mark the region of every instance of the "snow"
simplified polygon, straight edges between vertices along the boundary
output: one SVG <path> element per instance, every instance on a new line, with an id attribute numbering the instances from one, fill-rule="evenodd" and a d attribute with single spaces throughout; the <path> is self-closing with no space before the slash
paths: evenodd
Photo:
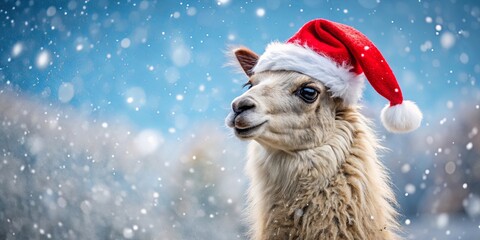
<path id="1" fill-rule="evenodd" d="M 437 228 L 441 229 L 446 227 L 448 225 L 449 219 L 449 215 L 445 213 L 442 213 L 438 215 L 437 218 L 436 222 Z"/>
<path id="2" fill-rule="evenodd" d="M 72 83 L 68 82 L 65 82 L 61 84 L 58 90 L 58 97 L 59 101 L 63 103 L 67 103 L 73 98 L 75 93 L 74 86 Z"/>
<path id="3" fill-rule="evenodd" d="M 128 38 L 123 38 L 120 43 L 121 47 L 124 48 L 129 48 L 131 44 L 131 40 Z"/>
<path id="4" fill-rule="evenodd" d="M 139 151 L 141 155 L 146 155 L 154 153 L 161 144 L 163 144 L 164 140 L 163 138 L 157 131 L 148 129 L 142 131 L 136 136 L 134 140 L 135 148 Z"/>
<path id="5" fill-rule="evenodd" d="M 164 73 L 164 76 L 168 83 L 174 83 L 178 80 L 180 79 L 180 73 L 178 69 L 174 67 L 170 67 L 166 69 Z"/>
<path id="6" fill-rule="evenodd" d="M 467 53 L 461 53 L 459 57 L 460 62 L 464 64 L 467 64 L 469 61 L 469 57 Z"/>
<path id="7" fill-rule="evenodd" d="M 448 174 L 453 174 L 455 172 L 456 168 L 456 166 L 454 162 L 450 161 L 445 165 L 445 172 Z"/>
<path id="8" fill-rule="evenodd" d="M 174 47 L 171 57 L 172 61 L 177 67 L 181 67 L 185 66 L 189 64 L 191 59 L 191 52 L 187 47 L 183 45 L 179 45 Z"/>
<path id="9" fill-rule="evenodd" d="M 222 6 L 223 5 L 224 6 L 230 3 L 231 0 L 217 0 L 217 5 Z"/>
<path id="10" fill-rule="evenodd" d="M 49 51 L 45 50 L 42 51 L 38 53 L 36 60 L 36 64 L 37 68 L 41 69 L 45 69 L 49 64 L 51 60 L 51 55 Z"/>
<path id="11" fill-rule="evenodd" d="M 358 1 L 361 6 L 367 9 L 373 9 L 381 2 L 377 0 L 360 0 Z"/>
<path id="12" fill-rule="evenodd" d="M 143 88 L 137 87 L 132 87 L 127 90 L 125 94 L 125 100 L 127 104 L 133 108 L 139 108 L 143 106 L 147 103 L 146 96 L 146 94 Z"/>
<path id="13" fill-rule="evenodd" d="M 411 169 L 411 168 L 410 164 L 406 163 L 401 167 L 401 172 L 404 173 L 408 173 Z"/>
<path id="14" fill-rule="evenodd" d="M 387 149 L 381 152 L 380 161 L 387 166 L 399 204 L 400 219 L 406 239 L 476 239 L 480 231 L 480 134 L 480 105 L 478 40 L 480 36 L 480 4 L 474 1 L 389 1 L 367 0 L 339 2 L 335 1 L 240 1 L 220 0 L 200 2 L 188 1 L 70 1 L 5 1 L 0 6 L 1 47 L 0 52 L 0 206 L 0 236 L 11 239 L 244 239 L 247 229 L 243 216 L 248 181 L 244 173 L 246 143 L 237 141 L 223 124 L 233 99 L 244 91 L 241 86 L 248 78 L 225 66 L 228 60 L 224 53 L 232 47 L 245 46 L 260 54 L 270 41 L 286 41 L 305 22 L 320 17 L 351 25 L 369 37 L 389 62 L 400 84 L 404 98 L 414 100 L 424 113 L 424 124 L 417 131 L 404 135 L 394 135 L 383 132 L 376 114 L 384 103 L 370 86 L 365 87 L 362 112 L 373 121 L 372 126 Z M 371 46 L 364 46 L 364 51 L 372 51 Z"/>
<path id="15" fill-rule="evenodd" d="M 405 187 L 405 192 L 409 194 L 410 194 L 410 195 L 415 193 L 416 189 L 415 185 L 411 184 L 407 184 Z"/>
<path id="16" fill-rule="evenodd" d="M 420 50 L 423 52 L 425 52 L 433 48 L 431 47 L 433 46 L 431 41 L 428 40 L 426 41 L 420 46 Z"/>
<path id="17" fill-rule="evenodd" d="M 453 109 L 454 105 L 454 103 L 453 102 L 449 100 L 450 101 L 447 101 L 446 105 L 447 109 Z"/>
<path id="18" fill-rule="evenodd" d="M 468 142 L 470 143 L 467 143 L 466 148 L 467 150 L 471 150 L 473 147 L 473 146 L 472 142 Z"/>
<path id="19" fill-rule="evenodd" d="M 129 239 L 133 238 L 134 234 L 132 229 L 130 228 L 124 228 L 123 231 L 123 237 L 127 239 Z"/>
<path id="20" fill-rule="evenodd" d="M 172 16 L 172 17 L 176 19 L 180 18 L 181 15 L 180 12 L 177 11 L 173 13 Z"/>
<path id="21" fill-rule="evenodd" d="M 24 49 L 24 47 L 22 43 L 18 42 L 16 43 L 15 43 L 12 49 L 12 57 L 16 57 L 20 55 Z"/>
<path id="22" fill-rule="evenodd" d="M 84 45 L 82 44 L 78 44 L 75 49 L 77 50 L 75 51 L 82 51 L 84 47 Z"/>
<path id="23" fill-rule="evenodd" d="M 197 9 L 194 7 L 189 7 L 187 10 L 187 15 L 190 16 L 195 16 L 197 12 Z"/>
<path id="24" fill-rule="evenodd" d="M 480 197 L 474 194 L 470 194 L 463 202 L 463 206 L 468 215 L 472 217 L 476 217 L 480 216 Z"/>
<path id="25" fill-rule="evenodd" d="M 149 2 L 146 0 L 144 0 L 140 2 L 139 7 L 141 10 L 147 10 L 149 7 Z"/>
<path id="26" fill-rule="evenodd" d="M 258 8 L 256 11 L 256 15 L 259 17 L 264 17 L 266 12 L 264 8 Z"/>
<path id="27" fill-rule="evenodd" d="M 449 49 L 453 47 L 456 41 L 455 36 L 450 32 L 445 32 L 441 35 L 440 40 L 441 46 L 445 49 Z M 437 25 L 436 29 L 440 29 L 441 29 L 440 25 Z M 441 30 L 437 30 L 439 31 Z"/>
<path id="28" fill-rule="evenodd" d="M 55 6 L 52 6 L 48 7 L 48 8 L 46 12 L 47 16 L 51 17 L 55 15 L 57 11 L 56 7 Z"/>

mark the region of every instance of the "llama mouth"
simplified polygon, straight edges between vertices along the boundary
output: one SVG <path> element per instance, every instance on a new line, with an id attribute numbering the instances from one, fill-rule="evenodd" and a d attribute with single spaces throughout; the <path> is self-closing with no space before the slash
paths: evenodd
<path id="1" fill-rule="evenodd" d="M 254 132 L 265 124 L 268 121 L 265 121 L 257 125 L 251 127 L 245 128 L 241 128 L 235 127 L 235 132 L 238 137 L 245 138 L 251 137 L 252 133 Z"/>

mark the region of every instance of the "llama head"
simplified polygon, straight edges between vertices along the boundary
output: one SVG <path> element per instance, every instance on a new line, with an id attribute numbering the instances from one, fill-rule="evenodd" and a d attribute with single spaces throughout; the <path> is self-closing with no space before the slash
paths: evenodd
<path id="1" fill-rule="evenodd" d="M 333 97 L 322 83 L 306 75 L 292 71 L 267 71 L 253 74 L 252 70 L 258 59 L 258 55 L 245 48 L 234 49 L 236 59 L 250 80 L 244 86 L 248 86 L 248 90 L 232 101 L 232 109 L 226 119 L 226 124 L 233 129 L 236 136 L 241 139 L 251 139 L 267 147 L 289 151 L 297 151 L 312 148 L 319 145 L 333 128 L 335 119 L 335 109 L 341 105 L 341 99 Z"/>

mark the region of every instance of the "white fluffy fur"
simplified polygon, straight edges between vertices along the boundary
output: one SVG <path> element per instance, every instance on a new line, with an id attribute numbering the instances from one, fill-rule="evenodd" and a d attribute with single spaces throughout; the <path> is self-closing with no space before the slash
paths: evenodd
<path id="1" fill-rule="evenodd" d="M 260 57 L 257 64 L 253 70 L 256 73 L 271 70 L 287 70 L 299 72 L 314 78 L 318 80 L 328 87 L 332 93 L 333 97 L 341 97 L 346 105 L 356 104 L 361 97 L 363 91 L 365 78 L 363 74 L 358 75 L 350 71 L 352 67 L 345 64 L 339 65 L 333 60 L 326 56 L 319 54 L 307 46 L 301 46 L 297 44 L 288 43 L 272 42 L 267 47 L 265 52 Z"/>
<path id="2" fill-rule="evenodd" d="M 412 131 L 419 127 L 423 116 L 417 105 L 411 101 L 404 100 L 402 104 L 400 104 L 393 106 L 388 105 L 383 108 L 381 114 L 381 120 L 385 128 L 389 131 L 395 133 L 404 133 Z"/>
<path id="3" fill-rule="evenodd" d="M 343 240 L 372 239 L 393 240 L 400 239 L 397 233 L 399 227 L 396 221 L 395 197 L 390 185 L 385 167 L 377 157 L 376 150 L 381 149 L 366 119 L 360 113 L 357 106 L 347 106 L 331 97 L 332 94 L 325 91 L 326 87 L 319 81 L 312 82 L 313 78 L 293 71 L 268 71 L 254 74 L 250 79 L 254 86 L 233 101 L 232 106 L 238 106 L 232 110 L 226 120 L 228 126 L 234 128 L 235 134 L 243 140 L 251 139 L 246 170 L 251 182 L 248 193 L 248 207 L 246 213 L 250 221 L 251 239 L 259 240 L 288 239 L 328 239 Z M 318 98 L 314 103 L 307 103 L 291 92 L 307 84 L 320 90 Z M 248 107 L 239 112 L 241 104 Z M 245 132 L 238 129 L 253 129 Z"/>

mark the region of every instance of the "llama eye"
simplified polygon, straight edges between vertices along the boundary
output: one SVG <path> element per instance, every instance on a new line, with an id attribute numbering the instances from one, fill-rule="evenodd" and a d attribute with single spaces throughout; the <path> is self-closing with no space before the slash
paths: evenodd
<path id="1" fill-rule="evenodd" d="M 301 99 L 307 103 L 312 103 L 316 100 L 318 96 L 318 92 L 316 89 L 309 87 L 303 87 L 298 90 L 297 94 Z"/>
<path id="2" fill-rule="evenodd" d="M 247 87 L 247 89 L 251 89 L 253 86 L 254 85 L 250 82 L 248 82 L 244 84 L 243 87 L 243 88 Z"/>

